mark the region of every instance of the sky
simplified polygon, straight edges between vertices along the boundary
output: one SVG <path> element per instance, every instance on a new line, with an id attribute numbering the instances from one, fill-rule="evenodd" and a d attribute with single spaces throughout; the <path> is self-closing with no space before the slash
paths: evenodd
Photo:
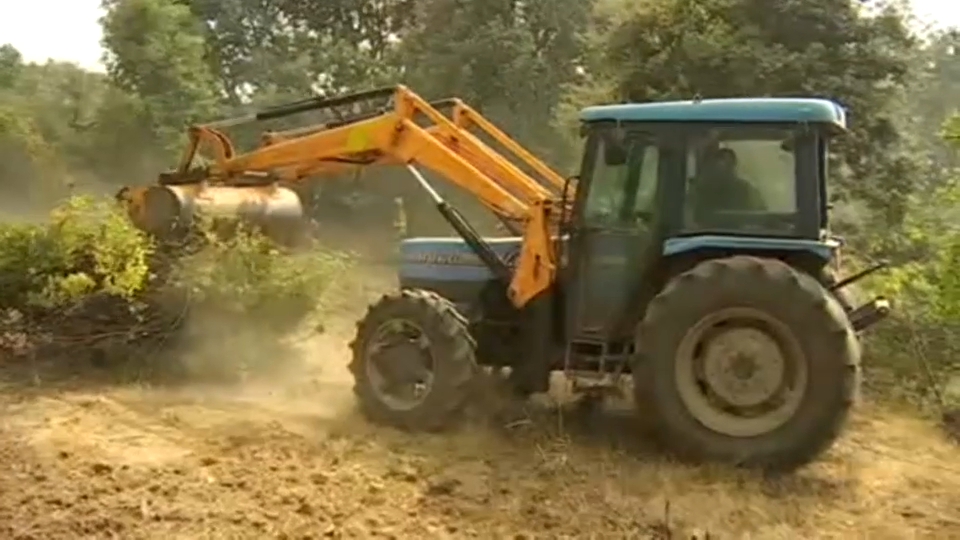
<path id="1" fill-rule="evenodd" d="M 0 44 L 9 43 L 15 46 L 24 56 L 27 61 L 43 62 L 49 59 L 74 62 L 86 68 L 102 70 L 99 19 L 102 14 L 99 0 L 0 0 L 3 15 L 0 19 Z M 922 20 L 940 27 L 960 26 L 960 3 L 953 0 L 912 0 L 915 12 Z"/>

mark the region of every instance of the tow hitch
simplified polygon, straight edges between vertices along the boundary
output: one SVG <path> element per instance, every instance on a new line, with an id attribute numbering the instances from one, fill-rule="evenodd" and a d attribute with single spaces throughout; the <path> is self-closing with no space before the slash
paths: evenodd
<path id="1" fill-rule="evenodd" d="M 891 310 L 890 301 L 882 297 L 877 298 L 850 311 L 849 316 L 853 328 L 858 332 L 862 331 L 877 324 L 888 316 Z M 839 280 L 830 287 L 831 291 L 835 292 L 876 272 L 888 268 L 888 263 L 880 262 L 849 277 Z"/>
<path id="2" fill-rule="evenodd" d="M 886 298 L 879 297 L 853 310 L 849 315 L 854 330 L 858 332 L 862 331 L 878 323 L 884 319 L 889 315 L 891 308 L 890 303 Z"/>

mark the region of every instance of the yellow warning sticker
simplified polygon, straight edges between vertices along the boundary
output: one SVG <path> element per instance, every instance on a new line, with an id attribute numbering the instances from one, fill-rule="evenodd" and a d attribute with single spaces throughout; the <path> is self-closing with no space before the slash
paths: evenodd
<path id="1" fill-rule="evenodd" d="M 371 144 L 371 139 L 365 128 L 361 127 L 356 127 L 349 132 L 347 140 L 347 150 L 351 152 L 361 152 L 370 148 Z"/>

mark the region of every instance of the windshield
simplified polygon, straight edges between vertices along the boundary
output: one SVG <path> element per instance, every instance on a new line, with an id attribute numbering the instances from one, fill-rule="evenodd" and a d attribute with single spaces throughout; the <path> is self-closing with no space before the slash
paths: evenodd
<path id="1" fill-rule="evenodd" d="M 687 179 L 684 232 L 724 231 L 781 234 L 793 234 L 797 221 L 797 184 L 796 131 L 790 128 L 776 128 L 736 126 L 732 127 L 704 129 L 687 140 Z"/>

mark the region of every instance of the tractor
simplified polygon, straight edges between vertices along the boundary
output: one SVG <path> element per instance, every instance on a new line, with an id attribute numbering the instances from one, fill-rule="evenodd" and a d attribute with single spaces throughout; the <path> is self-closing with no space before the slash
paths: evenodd
<path id="1" fill-rule="evenodd" d="M 259 190 L 263 211 L 245 211 L 265 218 L 284 183 L 375 165 L 405 166 L 434 202 L 457 236 L 446 238 L 410 238 L 400 242 L 399 287 L 370 306 L 357 327 L 350 364 L 360 409 L 372 421 L 412 431 L 435 432 L 453 428 L 463 417 L 484 367 L 510 372 L 506 380 L 518 399 L 549 391 L 551 375 L 561 371 L 584 396 L 602 396 L 629 381 L 638 412 L 667 447 L 682 458 L 788 471 L 810 462 L 831 446 L 841 431 L 860 388 L 860 333 L 885 318 L 891 307 L 882 297 L 856 307 L 841 289 L 881 266 L 841 280 L 835 269 L 842 242 L 829 234 L 828 157 L 830 142 L 846 132 L 845 110 L 831 100 L 798 98 L 738 98 L 592 106 L 580 112 L 583 156 L 578 174 L 565 179 L 460 100 L 428 101 L 402 86 L 341 97 L 316 98 L 264 111 L 243 120 L 260 120 L 308 111 L 340 111 L 313 128 L 266 134 L 260 148 L 238 155 L 218 128 L 236 120 L 192 128 L 190 146 L 179 169 L 162 177 L 160 185 L 126 191 L 131 216 L 157 233 L 174 229 L 207 201 L 220 200 L 220 209 L 237 190 Z M 512 235 L 485 238 L 433 188 L 420 166 L 472 193 L 503 222 Z M 218 148 L 213 164 L 191 167 L 192 154 L 205 142 Z M 500 142 L 515 160 L 472 133 L 474 127 Z M 152 190 L 183 204 L 148 205 Z M 163 220 L 144 213 L 158 207 L 173 208 Z"/>

